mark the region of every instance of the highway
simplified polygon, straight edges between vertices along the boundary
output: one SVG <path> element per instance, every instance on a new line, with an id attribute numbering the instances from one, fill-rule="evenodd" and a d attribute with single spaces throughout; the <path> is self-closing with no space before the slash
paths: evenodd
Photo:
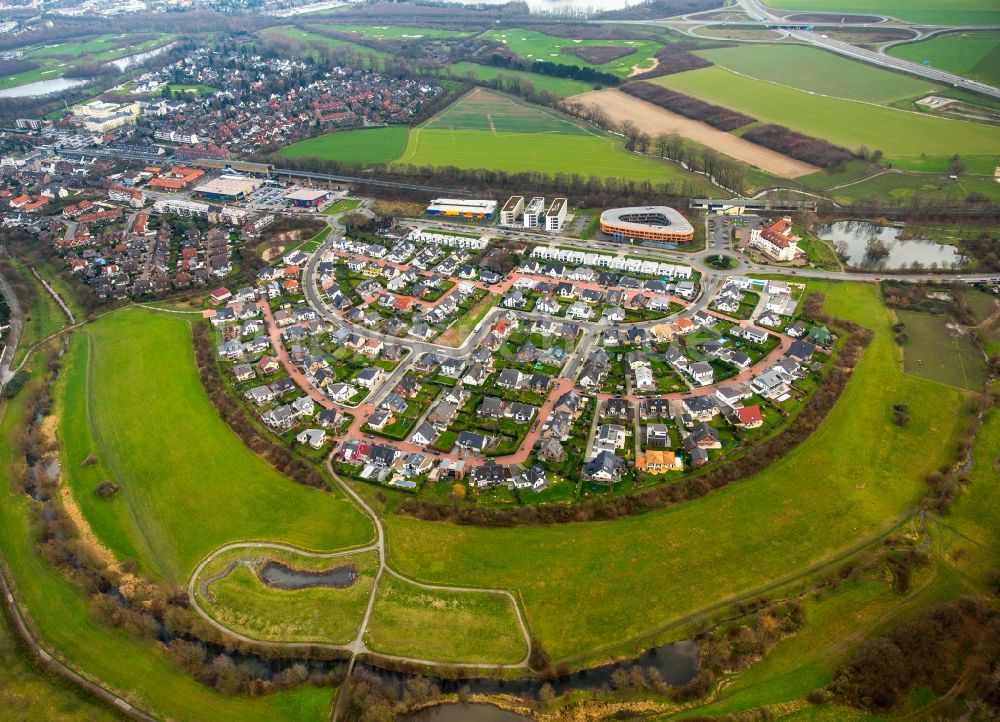
<path id="1" fill-rule="evenodd" d="M 826 37 L 814 31 L 783 29 L 789 37 L 851 58 L 893 70 L 923 77 L 943 84 L 1000 99 L 1000 88 L 993 86 L 942 70 L 897 58 Z M 738 0 L 738 4 L 750 18 L 765 24 L 788 24 L 781 16 L 776 15 L 766 8 L 760 0 Z"/>

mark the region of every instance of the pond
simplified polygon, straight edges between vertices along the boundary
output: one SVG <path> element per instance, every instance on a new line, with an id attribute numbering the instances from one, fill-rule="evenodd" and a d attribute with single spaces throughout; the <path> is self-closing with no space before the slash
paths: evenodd
<path id="1" fill-rule="evenodd" d="M 489 704 L 473 703 L 451 703 L 426 708 L 400 718 L 401 722 L 530 722 L 531 718 Z"/>
<path id="2" fill-rule="evenodd" d="M 831 241 L 850 266 L 872 270 L 918 268 L 951 268 L 964 264 L 965 258 L 956 247 L 922 239 L 900 240 L 901 228 L 881 225 L 867 221 L 842 221 L 831 224 L 817 224 L 816 233 L 822 239 Z"/>
<path id="3" fill-rule="evenodd" d="M 356 568 L 352 565 L 346 565 L 323 571 L 309 571 L 294 569 L 274 561 L 268 561 L 261 568 L 259 572 L 260 579 L 267 585 L 274 588 L 293 590 L 315 587 L 326 587 L 345 588 L 351 586 L 357 578 Z"/>
<path id="4" fill-rule="evenodd" d="M 87 84 L 90 80 L 79 78 L 63 78 L 59 77 L 43 80 L 16 86 L 0 90 L 0 98 L 20 98 L 42 96 L 67 90 Z"/>

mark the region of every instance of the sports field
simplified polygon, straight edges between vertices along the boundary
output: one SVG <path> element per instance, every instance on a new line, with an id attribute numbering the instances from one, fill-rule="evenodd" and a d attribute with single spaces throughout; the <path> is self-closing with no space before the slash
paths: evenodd
<path id="1" fill-rule="evenodd" d="M 592 89 L 593 85 L 580 81 L 564 78 L 560 78 L 522 71 L 516 71 L 464 61 L 454 64 L 450 67 L 452 74 L 464 78 L 471 74 L 475 78 L 481 80 L 493 80 L 497 78 L 515 78 L 525 83 L 530 83 L 539 92 L 549 92 L 560 97 L 566 97 L 585 92 Z"/>
<path id="2" fill-rule="evenodd" d="M 897 316 L 906 326 L 907 341 L 903 349 L 904 368 L 907 373 L 934 381 L 964 389 L 981 390 L 987 376 L 986 362 L 966 331 L 958 331 L 949 327 L 948 319 L 943 316 L 910 311 L 897 311 Z"/>
<path id="3" fill-rule="evenodd" d="M 783 10 L 811 12 L 826 12 L 836 14 L 862 14 L 879 16 L 886 15 L 917 23 L 936 24 L 1000 24 L 1000 9 L 993 0 L 949 0 L 945 2 L 934 2 L 927 0 L 764 0 L 766 5 Z"/>
<path id="4" fill-rule="evenodd" d="M 532 629 L 556 660 L 581 654 L 687 619 L 724 599 L 755 594 L 773 580 L 790 579 L 812 566 L 827 563 L 856 546 L 876 538 L 906 517 L 925 488 L 923 478 L 946 458 L 961 419 L 940 411 L 961 404 L 965 392 L 902 373 L 890 328 L 892 320 L 873 286 L 821 283 L 812 287 L 827 293 L 826 311 L 872 327 L 876 334 L 836 406 L 813 435 L 762 473 L 708 496 L 664 511 L 607 522 L 507 529 L 488 529 L 418 521 L 390 515 L 386 520 L 393 567 L 424 581 L 506 587 L 521 593 Z M 901 429 L 892 423 L 892 403 L 908 403 L 912 423 Z"/>
<path id="5" fill-rule="evenodd" d="M 651 66 L 653 56 L 663 45 L 651 40 L 576 40 L 549 35 L 537 31 L 515 28 L 507 30 L 495 30 L 485 33 L 483 37 L 501 43 L 518 56 L 529 61 L 540 60 L 559 64 L 589 67 L 623 77 L 627 77 L 636 65 L 645 68 Z M 632 49 L 632 53 L 606 63 L 598 65 L 591 64 L 579 57 L 561 52 L 565 48 L 591 47 L 592 46 L 611 46 Z"/>
<path id="6" fill-rule="evenodd" d="M 463 592 L 425 589 L 386 573 L 380 582 L 375 605 L 365 639 L 372 649 L 386 654 L 461 663 L 517 663 L 525 657 L 527 651 L 510 599 L 504 595 L 478 591 Z"/>
<path id="7" fill-rule="evenodd" d="M 1000 31 L 977 31 L 949 33 L 936 36 L 927 40 L 894 46 L 888 51 L 890 55 L 919 63 L 929 62 L 930 66 L 955 73 L 993 85 L 1000 85 Z"/>
<path id="8" fill-rule="evenodd" d="M 388 127 L 341 131 L 318 136 L 297 142 L 278 151 L 276 156 L 290 158 L 309 157 L 348 163 L 368 164 L 387 163 L 399 158 L 406 146 L 408 130 L 405 126 L 388 126 Z"/>
<path id="9" fill-rule="evenodd" d="M 824 139 L 852 150 L 865 146 L 870 149 L 880 149 L 888 157 L 950 156 L 954 154 L 991 155 L 1000 154 L 1000 128 L 963 121 L 947 119 L 844 99 L 811 94 L 797 89 L 743 77 L 718 66 L 655 78 L 654 83 L 754 116 L 765 122 L 780 124 L 807 135 Z"/>
<path id="10" fill-rule="evenodd" d="M 278 540 L 318 550 L 334 550 L 367 542 L 373 537 L 370 521 L 336 493 L 306 488 L 287 479 L 249 451 L 221 419 L 204 392 L 193 359 L 190 322 L 185 317 L 135 309 L 107 316 L 74 337 L 61 380 L 59 434 L 63 444 L 64 474 L 80 509 L 100 541 L 120 558 L 135 558 L 143 571 L 175 583 L 184 580 L 203 557 L 224 543 L 237 540 Z M 122 488 L 110 501 L 93 493 L 96 485 L 109 478 Z M 91 453 L 99 459 L 97 464 L 80 467 Z"/>
<path id="11" fill-rule="evenodd" d="M 757 44 L 697 51 L 696 54 L 728 70 L 758 79 L 790 86 L 804 91 L 881 104 L 921 97 L 940 88 L 930 81 L 893 72 L 853 60 L 816 48 L 798 45 Z"/>
<path id="12" fill-rule="evenodd" d="M 276 641 L 345 643 L 355 638 L 368 602 L 378 565 L 377 552 L 361 552 L 332 559 L 312 557 L 291 552 L 266 549 L 238 548 L 222 554 L 212 560 L 195 581 L 195 595 L 201 608 L 225 627 L 254 639 Z M 223 578 L 204 584 L 208 580 L 225 572 L 230 564 L 243 559 L 276 561 L 296 570 L 323 571 L 351 565 L 356 571 L 356 580 L 346 588 L 324 587 L 318 586 L 295 590 L 278 589 L 265 585 L 255 572 L 246 566 L 237 564 Z"/>
<path id="13" fill-rule="evenodd" d="M 430 130 L 464 130 L 487 131 L 494 133 L 544 133 L 570 135 L 597 135 L 597 133 L 558 113 L 540 106 L 530 105 L 519 99 L 481 89 L 475 88 L 454 103 L 438 113 L 420 128 Z"/>

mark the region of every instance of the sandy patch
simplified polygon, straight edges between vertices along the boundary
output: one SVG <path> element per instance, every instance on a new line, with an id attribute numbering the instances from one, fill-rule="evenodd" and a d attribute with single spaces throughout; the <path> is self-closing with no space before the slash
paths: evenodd
<path id="1" fill-rule="evenodd" d="M 658 67 L 659 63 L 658 58 L 654 57 L 650 59 L 651 61 L 651 65 L 643 67 L 638 64 L 632 66 L 632 69 L 628 77 L 631 77 L 654 70 Z"/>
<path id="2" fill-rule="evenodd" d="M 705 124 L 674 113 L 615 89 L 606 89 L 573 96 L 568 101 L 600 106 L 611 120 L 619 123 L 629 119 L 642 131 L 654 136 L 661 133 L 675 133 L 704 145 L 732 158 L 743 161 L 774 175 L 785 178 L 795 178 L 813 173 L 819 170 L 816 166 L 796 160 Z"/>
<path id="3" fill-rule="evenodd" d="M 285 245 L 278 245 L 266 249 L 262 255 L 262 260 L 269 263 L 273 259 L 281 255 L 285 249 Z"/>

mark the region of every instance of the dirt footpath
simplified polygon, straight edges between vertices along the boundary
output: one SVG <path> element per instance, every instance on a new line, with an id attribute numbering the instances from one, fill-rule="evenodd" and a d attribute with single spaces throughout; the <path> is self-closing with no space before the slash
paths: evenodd
<path id="1" fill-rule="evenodd" d="M 574 96 L 568 101 L 600 106 L 612 120 L 619 123 L 629 119 L 642 131 L 654 136 L 661 133 L 675 133 L 704 145 L 732 158 L 746 162 L 762 170 L 783 178 L 795 178 L 818 171 L 818 167 L 791 158 L 710 126 L 705 123 L 689 119 L 615 89 L 603 89 Z"/>

